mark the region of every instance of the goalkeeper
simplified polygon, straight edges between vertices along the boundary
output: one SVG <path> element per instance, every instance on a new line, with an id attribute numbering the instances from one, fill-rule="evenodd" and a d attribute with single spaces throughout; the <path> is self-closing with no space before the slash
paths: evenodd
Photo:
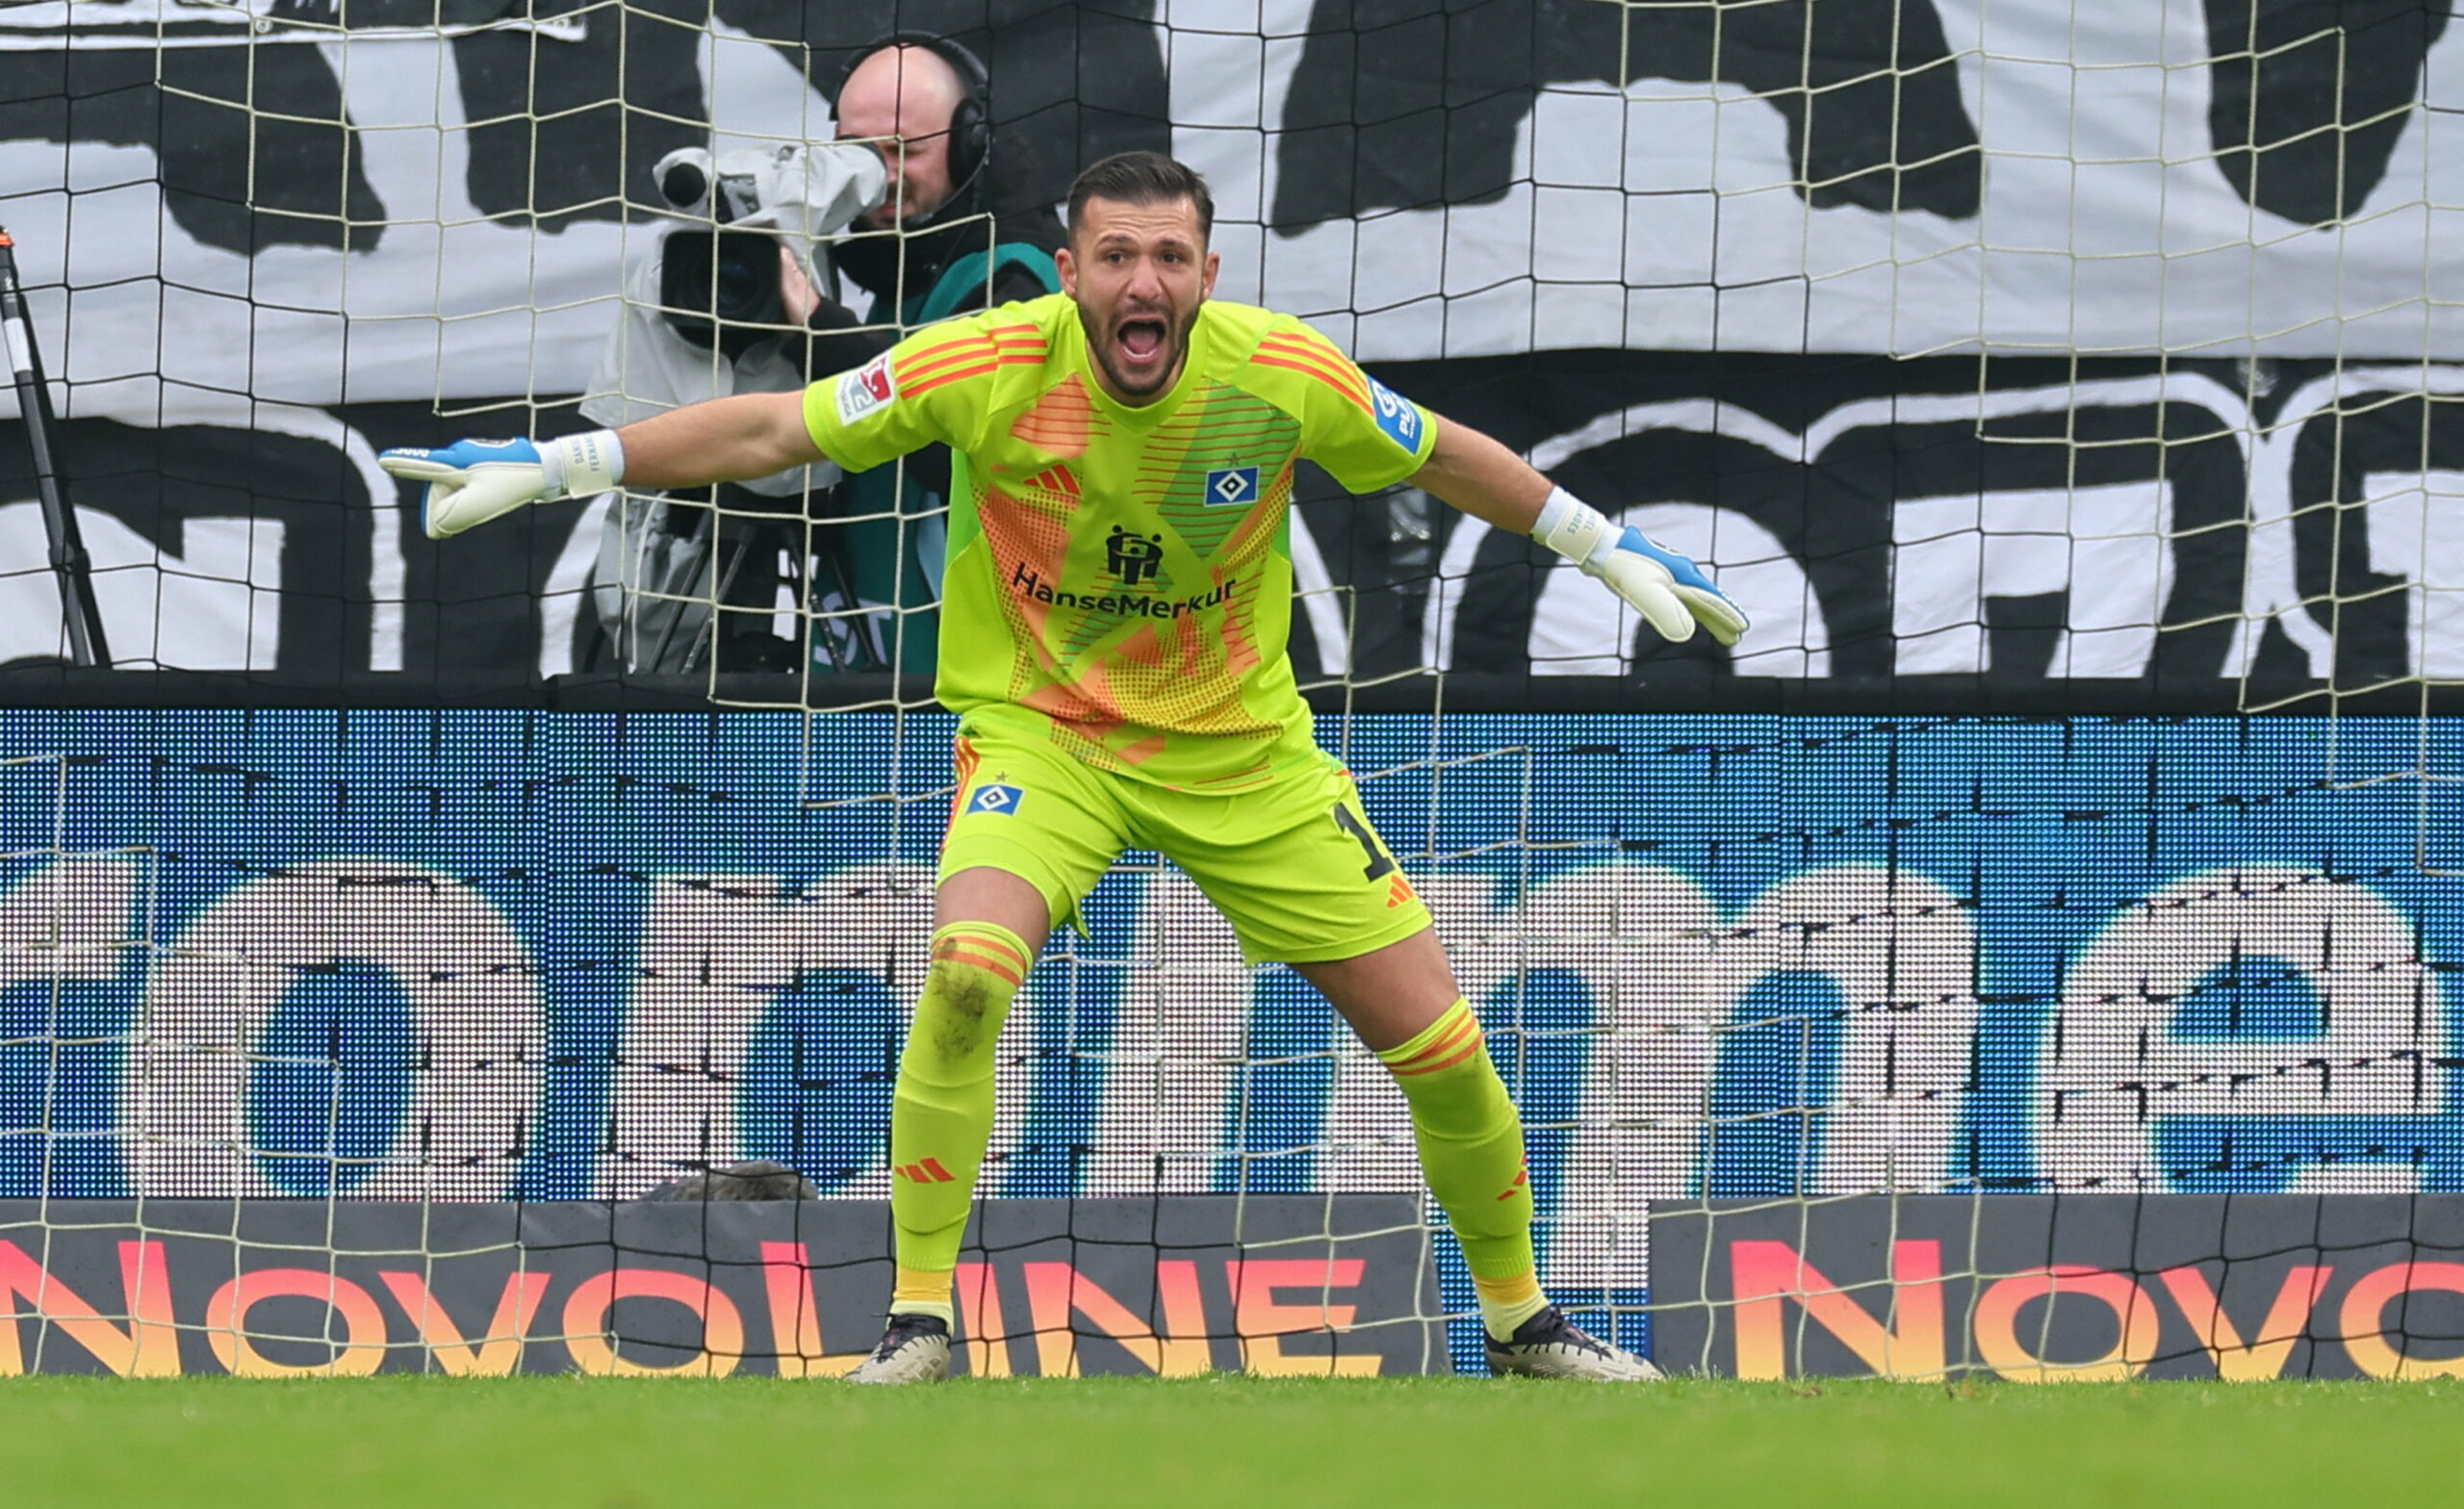
<path id="1" fill-rule="evenodd" d="M 950 446 L 955 471 L 937 695 L 959 717 L 956 800 L 940 860 L 930 964 L 901 1061 L 890 1124 L 896 1273 L 885 1338 L 851 1379 L 886 1383 L 942 1378 L 949 1368 L 955 1263 L 994 1113 L 994 1040 L 1040 947 L 1127 846 L 1162 851 L 1223 910 L 1251 959 L 1286 961 L 1325 995 L 1402 1087 L 1427 1178 L 1465 1250 L 1497 1371 L 1609 1380 L 1656 1378 L 1650 1364 L 1582 1333 L 1537 1284 L 1521 1125 L 1422 903 L 1372 830 L 1346 771 L 1317 746 L 1285 649 L 1293 590 L 1285 526 L 1296 461 L 1306 455 L 1359 493 L 1407 480 L 1491 525 L 1526 532 L 1603 580 L 1665 637 L 1737 639 L 1747 621 L 1694 563 L 1609 522 L 1483 434 L 1440 419 L 1377 383 L 1305 323 L 1257 308 L 1207 301 L 1218 271 L 1207 186 L 1179 162 L 1140 151 L 1094 164 L 1072 186 L 1067 244 L 1057 260 L 1065 292 L 936 325 L 805 393 L 738 395 L 553 443 L 465 441 L 441 450 L 388 450 L 387 470 L 426 483 L 426 531 L 448 536 L 532 501 L 618 485 L 667 489 L 756 476 L 824 459 L 858 472 L 938 442 Z"/>

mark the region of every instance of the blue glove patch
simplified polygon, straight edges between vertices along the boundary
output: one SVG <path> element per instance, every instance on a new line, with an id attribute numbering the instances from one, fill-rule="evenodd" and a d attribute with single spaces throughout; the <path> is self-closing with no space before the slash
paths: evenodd
<path id="1" fill-rule="evenodd" d="M 448 466 L 468 468 L 484 462 L 542 465 L 542 458 L 535 445 L 526 437 L 502 440 L 460 440 L 448 447 L 430 449 L 404 448 L 388 450 L 385 454 L 429 460 Z"/>
<path id="2" fill-rule="evenodd" d="M 1721 591 L 1693 559 L 1656 545 L 1636 527 L 1627 526 L 1616 548 L 1642 555 L 1661 565 L 1680 585 L 1716 593 Z"/>

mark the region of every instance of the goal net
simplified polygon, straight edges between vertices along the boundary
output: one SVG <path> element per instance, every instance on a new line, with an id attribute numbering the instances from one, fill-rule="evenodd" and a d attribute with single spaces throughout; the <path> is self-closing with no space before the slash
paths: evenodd
<path id="1" fill-rule="evenodd" d="M 115 666 L 165 678 L 74 675 L 26 422 L 1 422 L 0 1013 L 1 1367 L 389 1368 L 831 1371 L 880 1302 L 889 1079 L 920 973 L 954 725 L 930 698 L 952 483 L 926 456 L 853 479 L 825 465 L 740 488 L 573 499 L 434 543 L 375 451 L 475 434 L 561 434 L 726 393 L 797 387 L 837 354 L 1015 290 L 1075 171 L 1116 149 L 1168 149 L 1208 176 L 1224 297 L 1302 315 L 1395 390 L 1499 437 L 1606 512 L 1707 563 L 1755 622 L 1737 647 L 1663 646 L 1595 582 L 1408 486 L 1355 499 L 1307 466 L 1292 479 L 1293 655 L 1320 728 L 1437 924 L 1528 1124 L 1544 1281 L 1587 1324 L 1689 1369 L 2046 1375 L 2414 1373 L 2447 1367 L 2444 1215 L 2404 1196 L 2464 1182 L 2454 1089 L 2464 478 L 2453 126 L 2464 55 L 2435 8 L 2252 0 L 2095 9 L 2067 0 L 1073 5 L 505 4 L 238 5 L 68 0 L 0 16 L 0 194 L 54 408 L 49 468 L 81 526 Z M 1130 853 L 1029 977 L 1004 1041 L 1000 1113 L 961 1289 L 977 1370 L 1477 1368 L 1469 1277 L 1421 1183 L 1399 1094 L 1295 975 L 1245 965 L 1228 928 L 1168 862 Z M 848 65 L 900 30 L 954 39 L 988 141 L 932 219 L 882 220 L 834 107 Z M 723 1220 L 679 1183 L 757 1159 L 820 1198 Z"/>

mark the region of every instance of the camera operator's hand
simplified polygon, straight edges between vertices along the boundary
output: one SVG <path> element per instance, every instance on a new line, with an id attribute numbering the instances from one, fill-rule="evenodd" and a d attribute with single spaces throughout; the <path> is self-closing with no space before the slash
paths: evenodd
<path id="1" fill-rule="evenodd" d="M 863 321 L 852 311 L 813 286 L 796 256 L 783 248 L 782 300 L 786 320 L 806 326 L 810 332 L 823 336 L 858 329 Z M 894 342 L 886 336 L 857 350 L 834 352 L 840 359 L 824 370 L 834 371 L 861 364 Z"/>
<path id="2" fill-rule="evenodd" d="M 809 371 L 818 374 L 846 371 L 859 367 L 889 348 L 895 338 L 892 332 L 862 329 L 862 320 L 854 312 L 814 287 L 806 275 L 799 259 L 783 250 L 782 290 L 784 317 L 803 324 L 809 334 L 805 354 Z"/>
<path id="3" fill-rule="evenodd" d="M 797 324 L 808 324 L 816 309 L 828 301 L 813 285 L 806 272 L 803 263 L 790 246 L 782 242 L 779 250 L 781 269 L 780 281 L 783 310 L 788 321 Z"/>

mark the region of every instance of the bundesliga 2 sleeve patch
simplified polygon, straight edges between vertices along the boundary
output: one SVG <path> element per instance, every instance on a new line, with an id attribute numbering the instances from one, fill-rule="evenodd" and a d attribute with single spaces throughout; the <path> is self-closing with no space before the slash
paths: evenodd
<path id="1" fill-rule="evenodd" d="M 1363 373 L 1373 404 L 1375 422 L 1380 431 L 1408 453 L 1418 454 L 1423 423 L 1422 413 L 1415 404 L 1398 395 L 1374 378 Z"/>
<path id="2" fill-rule="evenodd" d="M 896 397 L 897 391 L 889 353 L 885 352 L 860 368 L 843 374 L 838 381 L 836 391 L 837 411 L 842 424 L 851 424 Z"/>

